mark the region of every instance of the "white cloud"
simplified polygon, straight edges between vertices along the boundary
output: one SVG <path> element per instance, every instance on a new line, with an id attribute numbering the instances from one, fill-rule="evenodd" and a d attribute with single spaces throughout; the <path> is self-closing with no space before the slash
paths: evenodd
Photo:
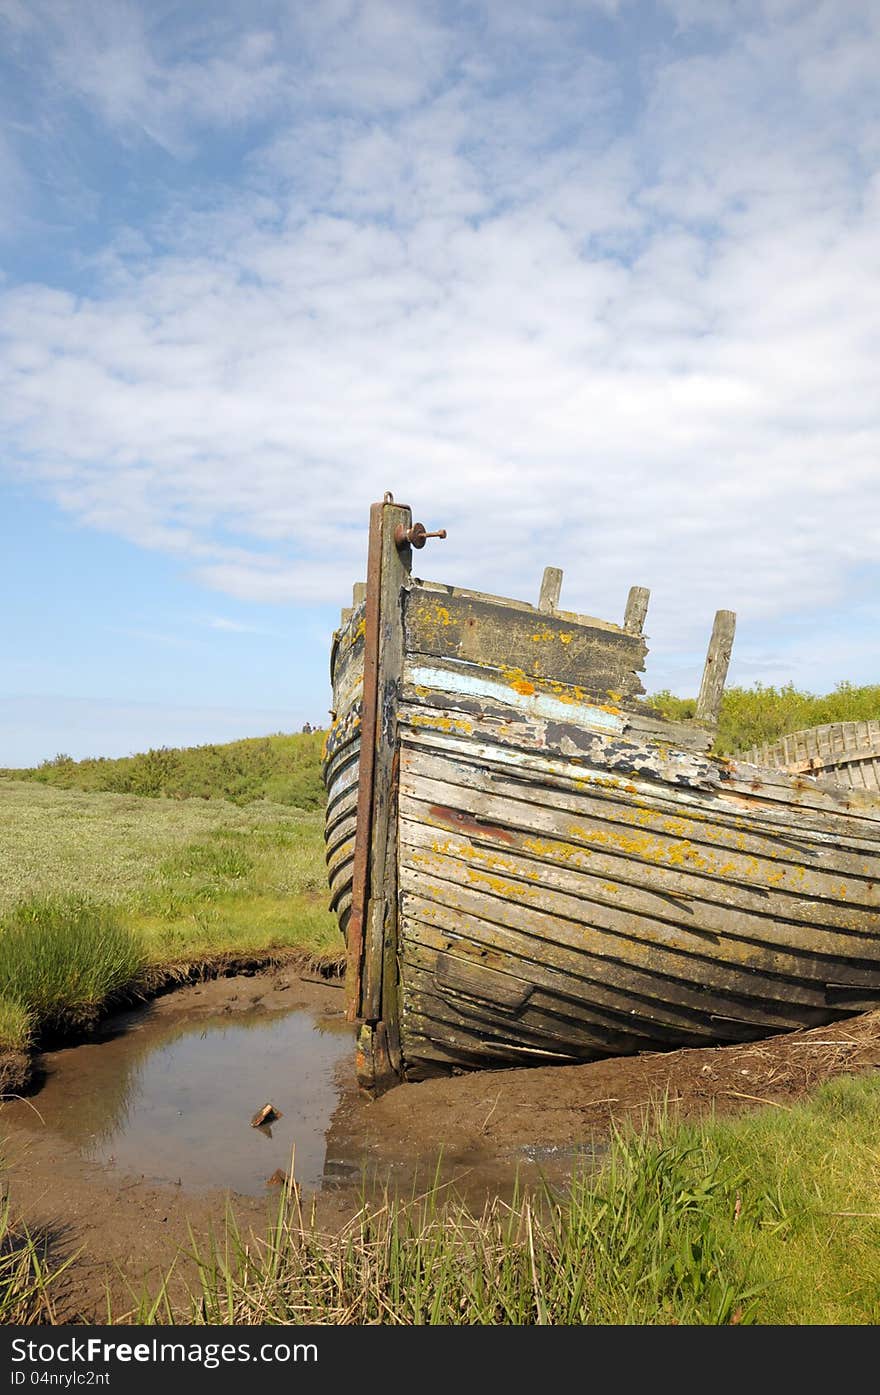
<path id="1" fill-rule="evenodd" d="M 565 603 L 614 618 L 634 581 L 655 588 L 655 637 L 668 655 L 693 651 L 719 605 L 738 609 L 746 626 L 841 601 L 852 567 L 875 565 L 880 543 L 880 399 L 876 387 L 880 287 L 878 126 L 863 88 L 880 49 L 876 24 L 853 6 L 777 5 L 719 8 L 710 43 L 697 6 L 674 6 L 684 44 L 645 44 L 636 91 L 609 51 L 582 38 L 592 7 L 486 7 L 480 28 L 455 28 L 435 5 L 339 3 L 298 12 L 268 38 L 259 12 L 241 50 L 229 35 L 199 58 L 170 55 L 133 6 L 90 12 L 77 49 L 55 65 L 59 75 L 112 126 L 140 125 L 169 147 L 186 149 L 202 129 L 270 110 L 289 77 L 298 78 L 285 111 L 249 156 L 246 185 L 217 192 L 209 214 L 177 198 L 164 220 L 118 236 L 95 264 L 95 290 L 85 297 L 32 284 L 9 291 L 2 306 L 0 413 L 25 473 L 87 523 L 189 558 L 199 579 L 238 598 L 346 602 L 350 582 L 364 572 L 366 505 L 389 488 L 450 539 L 418 560 L 429 575 L 532 596 L 545 562 L 566 567 Z M 606 24 L 616 8 L 594 8 Z"/>

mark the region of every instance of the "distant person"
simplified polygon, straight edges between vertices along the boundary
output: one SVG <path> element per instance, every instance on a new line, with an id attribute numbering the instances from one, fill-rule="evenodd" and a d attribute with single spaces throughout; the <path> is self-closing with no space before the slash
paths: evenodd
<path id="1" fill-rule="evenodd" d="M 313 729 L 310 723 L 307 720 L 302 727 L 302 733 L 307 734 L 312 734 Z"/>

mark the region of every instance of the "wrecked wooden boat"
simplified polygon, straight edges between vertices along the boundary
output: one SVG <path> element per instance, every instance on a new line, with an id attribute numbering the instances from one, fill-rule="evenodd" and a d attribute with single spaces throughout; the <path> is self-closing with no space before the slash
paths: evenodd
<path id="1" fill-rule="evenodd" d="M 774 742 L 754 747 L 741 758 L 751 763 L 786 770 L 791 773 L 816 775 L 850 788 L 867 790 L 880 795 L 880 720 L 861 720 L 822 725 L 792 733 Z"/>
<path id="2" fill-rule="evenodd" d="M 807 776 L 709 756 L 733 639 L 734 615 L 717 613 L 694 721 L 670 722 L 641 700 L 648 591 L 633 587 L 621 625 L 559 609 L 561 571 L 548 567 L 536 606 L 415 578 L 412 554 L 431 535 L 389 496 L 371 509 L 367 583 L 358 585 L 332 647 L 333 721 L 325 745 L 326 843 L 332 903 L 347 941 L 349 1015 L 359 1022 L 358 1077 L 370 1091 L 442 1071 L 586 1061 L 610 1055 L 737 1042 L 824 1023 L 880 1003 L 880 796 Z"/>

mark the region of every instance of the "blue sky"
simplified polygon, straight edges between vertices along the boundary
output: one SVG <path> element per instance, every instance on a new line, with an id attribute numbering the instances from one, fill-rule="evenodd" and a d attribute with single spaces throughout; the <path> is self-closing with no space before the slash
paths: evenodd
<path id="1" fill-rule="evenodd" d="M 651 587 L 649 687 L 694 692 L 715 608 L 738 612 L 733 681 L 787 682 L 822 692 L 839 680 L 880 682 L 880 176 L 880 7 L 842 0 L 567 0 L 449 3 L 349 0 L 189 4 L 77 0 L 0 0 L 0 526 L 5 604 L 0 615 L 0 765 L 294 729 L 326 717 L 328 645 L 339 610 L 364 572 L 367 507 L 388 488 L 449 537 L 419 559 L 425 575 L 532 600 L 547 563 L 565 568 L 562 605 L 616 619 L 632 583 Z"/>

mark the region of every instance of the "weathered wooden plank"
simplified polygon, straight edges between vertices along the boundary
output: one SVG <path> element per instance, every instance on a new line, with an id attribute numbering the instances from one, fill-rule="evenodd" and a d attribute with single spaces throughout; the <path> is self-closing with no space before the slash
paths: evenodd
<path id="1" fill-rule="evenodd" d="M 593 1059 L 597 1050 L 608 1050 L 610 1033 L 604 1039 L 588 1024 L 569 1022 L 559 1015 L 530 1007 L 524 1014 L 513 1019 L 494 1003 L 471 1000 L 437 983 L 436 976 L 428 970 L 409 966 L 404 991 L 405 1015 L 422 1017 L 421 1029 L 430 1033 L 433 1028 L 446 1026 L 478 1032 L 490 1038 L 521 1050 L 531 1048 L 558 1053 L 577 1059 Z M 620 1049 L 660 1049 L 670 1043 L 670 1032 L 650 1038 L 632 1032 L 628 1037 L 621 1030 L 616 1034 Z M 691 1045 L 706 1045 L 706 1037 L 692 1036 Z"/>
<path id="2" fill-rule="evenodd" d="M 374 757 L 372 819 L 369 855 L 369 891 L 360 1014 L 367 1024 L 383 1021 L 383 972 L 386 962 L 386 935 L 396 941 L 396 867 L 393 853 L 397 790 L 397 694 L 403 666 L 404 641 L 400 594 L 410 575 L 412 551 L 408 542 L 398 546 L 395 535 L 398 528 L 408 529 L 412 521 L 410 509 L 389 503 L 382 506 L 381 531 L 381 565 L 378 606 L 377 704 Z M 382 1080 L 370 1084 L 381 1087 Z"/>
<path id="3" fill-rule="evenodd" d="M 403 747 L 403 791 L 442 805 L 442 790 L 420 782 L 433 780 L 472 792 L 467 803 L 459 806 L 476 810 L 493 822 L 539 827 L 526 821 L 550 815 L 553 829 L 572 839 L 585 818 L 595 824 L 590 843 L 648 861 L 724 875 L 730 854 L 766 859 L 767 864 L 754 867 L 754 880 L 772 877 L 766 886 L 778 884 L 779 863 L 802 867 L 806 877 L 810 869 L 853 877 L 869 884 L 858 898 L 875 896 L 877 880 L 877 844 L 863 846 L 848 837 L 844 819 L 840 830 L 812 827 L 794 811 L 787 819 L 769 819 L 763 809 L 759 820 L 743 815 L 739 799 L 729 802 L 726 794 L 718 794 L 711 805 L 655 801 L 651 785 L 634 777 L 585 778 L 555 783 L 548 774 L 531 779 L 506 766 L 492 767 L 489 757 L 474 752 L 470 760 L 447 748 L 421 744 L 409 733 Z"/>
<path id="4" fill-rule="evenodd" d="M 604 629 L 572 623 L 555 614 L 514 610 L 498 602 L 471 600 L 455 592 L 443 597 L 415 585 L 406 595 L 405 618 L 407 653 L 467 661 L 508 674 L 527 685 L 534 676 L 576 685 L 605 699 L 613 692 L 618 698 L 644 691 L 637 675 L 644 667 L 645 643 L 640 637 L 629 635 L 619 629 Z"/>
<path id="5" fill-rule="evenodd" d="M 589 753 L 567 758 L 509 748 L 499 731 L 491 740 L 464 739 L 453 733 L 408 729 L 406 736 L 407 746 L 451 759 L 464 771 L 464 783 L 470 783 L 469 770 L 487 771 L 487 782 L 496 785 L 502 781 L 530 782 L 543 791 L 557 791 L 576 799 L 599 788 L 630 796 L 634 802 L 647 801 L 648 808 L 706 823 L 730 819 L 740 832 L 788 837 L 796 827 L 800 843 L 807 837 L 818 845 L 829 845 L 867 853 L 866 875 L 874 875 L 880 843 L 878 821 L 858 806 L 863 795 L 831 789 L 800 788 L 802 781 L 768 772 L 778 781 L 788 780 L 790 788 L 760 779 L 744 780 L 724 762 L 703 762 L 693 754 L 648 750 L 619 737 L 605 743 L 597 736 L 590 736 Z"/>
<path id="6" fill-rule="evenodd" d="M 371 507 L 368 552 L 368 582 L 364 622 L 363 689 L 354 864 L 352 876 L 352 902 L 347 928 L 347 957 L 346 982 L 349 1020 L 357 1020 L 362 1013 L 365 938 L 369 909 L 370 877 L 370 851 L 373 823 L 373 788 L 377 735 L 379 694 L 378 679 L 380 632 L 379 610 L 383 553 L 383 505 L 375 504 Z M 335 666 L 332 666 L 335 690 Z"/>
<path id="7" fill-rule="evenodd" d="M 437 984 L 440 988 L 453 993 L 486 1001 L 512 1011 L 521 1011 L 534 990 L 532 984 L 505 971 L 501 971 L 488 965 L 463 958 L 442 951 L 433 955 L 432 972 Z"/>
<path id="8" fill-rule="evenodd" d="M 476 1024 L 481 1020 L 514 1040 L 520 1024 L 528 1030 L 541 1032 L 545 1037 L 554 1036 L 556 1047 L 562 1039 L 578 1049 L 600 1049 L 602 1053 L 625 1053 L 634 1050 L 660 1050 L 680 1036 L 684 1028 L 646 1021 L 642 1030 L 634 1026 L 631 1011 L 604 1010 L 588 998 L 568 997 L 554 989 L 535 988 L 524 1017 L 489 1002 L 468 1004 L 438 987 L 434 969 L 439 953 L 466 954 L 467 945 L 429 926 L 413 921 L 414 929 L 425 937 L 424 942 L 407 939 L 407 959 L 404 965 L 403 994 L 404 1011 L 424 1011 L 425 996 L 437 997 L 457 1010 L 456 1025 Z M 439 1021 L 448 1020 L 442 1006 L 427 1010 Z M 431 936 L 449 949 L 439 951 L 430 941 Z M 694 1034 L 694 1045 L 704 1045 L 706 1039 Z M 499 961 L 506 964 L 506 957 L 498 956 Z M 580 991 L 583 996 L 583 983 L 578 984 Z"/>
<path id="9" fill-rule="evenodd" d="M 627 1037 L 623 1031 L 603 1033 L 591 1024 L 575 1023 L 550 1011 L 544 1012 L 530 1005 L 523 1017 L 512 1020 L 489 1004 L 478 1005 L 439 990 L 427 971 L 414 971 L 405 994 L 407 1026 L 415 1026 L 423 1035 L 449 1045 L 451 1032 L 481 1035 L 493 1042 L 525 1053 L 536 1050 L 579 1060 L 594 1059 L 597 1051 L 608 1054 L 648 1049 L 656 1051 L 675 1046 L 701 1047 L 707 1045 L 707 1037 L 681 1027 L 669 1030 L 660 1029 L 654 1037 L 646 1039 L 633 1030 Z M 766 1035 L 767 1029 L 755 1022 L 723 1023 L 718 1019 L 713 1039 L 718 1042 Z M 815 1010 L 803 1009 L 776 1031 L 791 1030 L 814 1024 L 820 1014 Z"/>
<path id="10" fill-rule="evenodd" d="M 732 651 L 735 630 L 736 616 L 733 611 L 719 610 L 716 614 L 704 668 L 696 709 L 697 721 L 713 724 L 717 723 Z"/>
<path id="11" fill-rule="evenodd" d="M 442 899 L 459 910 L 466 909 L 509 927 L 517 926 L 539 935 L 543 926 L 547 939 L 556 938 L 563 928 L 568 944 L 580 934 L 583 951 L 603 960 L 603 973 L 610 983 L 618 971 L 631 976 L 636 970 L 643 977 L 643 992 L 661 1000 L 670 986 L 665 979 L 699 984 L 701 993 L 713 988 L 739 997 L 799 1001 L 824 1001 L 826 985 L 830 982 L 869 989 L 880 996 L 880 964 L 823 955 L 808 946 L 784 947 L 720 936 L 702 936 L 687 928 L 646 915 L 633 915 L 607 903 L 586 900 L 553 887 L 522 882 L 497 871 L 488 871 L 440 853 L 407 848 L 401 864 L 401 887 L 414 893 L 431 885 L 431 899 Z M 682 988 L 676 988 L 676 1002 L 682 1001 Z"/>
<path id="12" fill-rule="evenodd" d="M 662 1002 L 637 990 L 635 998 L 627 996 L 625 971 L 617 971 L 617 981 L 608 983 L 594 959 L 555 946 L 552 963 L 541 955 L 541 945 L 517 927 L 496 926 L 470 914 L 464 914 L 457 928 L 448 907 L 413 896 L 405 896 L 403 981 L 407 982 L 415 968 L 432 972 L 438 955 L 476 957 L 513 978 L 528 978 L 534 989 L 527 1006 L 549 1019 L 597 1034 L 640 1038 L 638 1049 L 657 1049 L 685 1031 L 696 1042 L 735 1039 L 743 1022 L 748 1022 L 766 1032 L 787 1030 L 799 1021 L 803 1011 L 820 1006 L 818 994 L 815 1003 L 781 1004 L 704 991 L 679 1001 L 679 981 L 670 980 L 671 999 Z M 662 976 L 655 976 L 654 985 L 665 982 Z"/>
<path id="13" fill-rule="evenodd" d="M 629 592 L 624 617 L 624 629 L 629 633 L 642 635 L 650 598 L 650 589 L 638 586 L 632 586 Z"/>
<path id="14" fill-rule="evenodd" d="M 436 582 L 414 577 L 413 584 L 426 594 L 438 598 L 453 597 L 474 602 L 484 602 L 494 605 L 499 605 L 510 611 L 517 611 L 534 617 L 539 613 L 534 605 L 530 603 L 462 587 Z M 569 623 L 615 633 L 622 633 L 622 627 L 613 622 L 595 616 L 564 610 L 557 610 L 558 615 Z"/>
<path id="15" fill-rule="evenodd" d="M 738 848 L 720 835 L 717 840 L 678 837 L 658 820 L 645 823 L 637 817 L 641 811 L 598 801 L 574 811 L 553 807 L 549 801 L 533 800 L 451 782 L 425 773 L 413 778 L 406 761 L 401 772 L 401 798 L 409 812 L 420 816 L 427 805 L 431 825 L 439 832 L 468 837 L 472 842 L 495 841 L 513 849 L 523 839 L 526 849 L 542 847 L 549 839 L 580 852 L 591 863 L 600 857 L 608 870 L 628 868 L 628 881 L 661 886 L 663 876 L 691 877 L 690 889 L 708 901 L 726 897 L 743 902 L 759 900 L 794 911 L 808 910 L 811 902 L 819 902 L 812 913 L 812 922 L 836 921 L 839 929 L 872 931 L 878 912 L 878 882 L 840 863 L 848 860 L 832 847 L 812 858 L 804 856 L 804 849 L 772 847 L 754 837 Z"/>
<path id="16" fill-rule="evenodd" d="M 711 942 L 728 937 L 783 947 L 804 944 L 823 955 L 880 960 L 880 919 L 877 912 L 836 900 L 817 900 L 792 891 L 744 884 L 727 876 L 714 878 L 703 873 L 649 865 L 592 848 L 515 829 L 509 825 L 472 826 L 462 833 L 458 811 L 440 811 L 436 806 L 402 797 L 400 810 L 406 841 L 409 847 L 455 856 L 475 866 L 523 878 L 536 885 L 554 886 L 590 900 L 614 905 L 636 916 L 644 913 L 669 922 Z"/>
<path id="17" fill-rule="evenodd" d="M 586 700 L 583 693 L 579 702 L 571 698 L 569 691 L 556 684 L 557 691 L 539 690 L 535 685 L 516 678 L 504 678 L 494 670 L 480 670 L 471 665 L 443 666 L 417 662 L 407 664 L 404 673 L 407 690 L 417 698 L 421 695 L 432 698 L 440 683 L 444 685 L 446 694 L 456 697 L 464 711 L 470 710 L 476 718 L 486 708 L 503 709 L 512 716 L 528 718 L 573 728 L 571 735 L 576 737 L 581 730 L 609 734 L 622 734 L 626 722 L 618 709 Z M 431 707 L 423 706 L 421 714 L 422 725 L 429 725 Z M 539 729 L 541 744 L 548 745 L 545 727 Z M 464 727 L 470 735 L 475 729 L 472 723 Z M 437 727 L 445 730 L 441 712 Z"/>
<path id="18" fill-rule="evenodd" d="M 563 570 L 553 567 L 547 567 L 544 571 L 540 591 L 538 609 L 543 612 L 552 612 L 557 609 L 560 596 L 563 577 Z"/>
<path id="19" fill-rule="evenodd" d="M 401 719 L 415 725 L 430 725 L 427 719 L 432 711 L 437 714 L 434 724 L 439 730 L 459 730 L 468 735 L 483 734 L 495 736 L 502 724 L 506 741 L 550 749 L 555 740 L 555 750 L 566 755 L 566 734 L 572 747 L 574 733 L 562 733 L 557 727 L 579 724 L 583 730 L 628 733 L 637 744 L 652 741 L 667 748 L 705 753 L 713 742 L 713 731 L 694 723 L 672 721 L 649 707 L 619 709 L 590 702 L 583 688 L 536 679 L 533 684 L 535 694 L 523 694 L 521 683 L 501 682 L 475 665 L 434 660 L 430 664 L 417 658 L 406 660 L 400 697 L 403 707 Z M 558 724 L 548 737 L 547 721 Z M 450 719 L 452 726 L 443 726 L 443 716 Z"/>

